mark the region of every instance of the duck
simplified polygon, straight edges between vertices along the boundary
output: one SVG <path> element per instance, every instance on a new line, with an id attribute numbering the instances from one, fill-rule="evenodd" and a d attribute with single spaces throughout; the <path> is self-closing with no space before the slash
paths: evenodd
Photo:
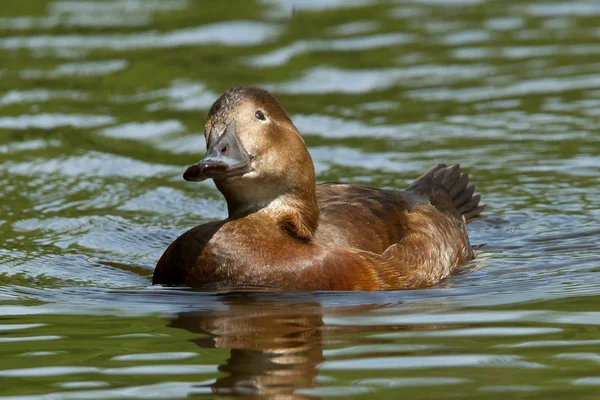
<path id="1" fill-rule="evenodd" d="M 470 244 L 466 224 L 483 217 L 485 206 L 459 165 L 436 164 L 406 188 L 393 190 L 343 183 L 316 183 L 314 164 L 303 138 L 281 104 L 267 91 L 257 87 L 243 86 L 229 89 L 216 100 L 209 110 L 204 131 L 207 150 L 204 158 L 186 169 L 183 175 L 184 180 L 198 182 L 211 178 L 227 204 L 228 217 L 220 221 L 213 221 L 191 228 L 168 246 L 155 267 L 152 283 L 168 286 L 182 285 L 207 291 L 376 291 L 414 289 L 429 287 L 456 273 L 477 255 Z"/>

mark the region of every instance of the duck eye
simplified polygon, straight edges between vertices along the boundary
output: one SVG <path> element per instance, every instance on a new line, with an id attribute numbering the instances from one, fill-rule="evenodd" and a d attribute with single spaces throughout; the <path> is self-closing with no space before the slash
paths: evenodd
<path id="1" fill-rule="evenodd" d="M 264 111 L 258 110 L 255 113 L 255 117 L 258 119 L 263 121 L 267 119 L 266 118 L 263 112 Z"/>

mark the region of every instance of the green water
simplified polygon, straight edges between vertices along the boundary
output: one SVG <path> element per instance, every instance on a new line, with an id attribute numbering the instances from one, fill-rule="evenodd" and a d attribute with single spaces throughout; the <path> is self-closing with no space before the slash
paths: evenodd
<path id="1" fill-rule="evenodd" d="M 3 0 L 0 9 L 0 284 L 0 399 L 177 399 L 197 396 L 267 398 L 507 398 L 597 398 L 600 390 L 600 241 L 600 3 L 595 2 L 449 0 L 403 1 L 214 1 L 170 0 L 77 1 Z M 208 107 L 225 89 L 247 83 L 268 88 L 278 97 L 307 141 L 320 181 L 341 181 L 388 188 L 403 187 L 436 162 L 461 163 L 488 205 L 489 219 L 468 225 L 472 243 L 482 245 L 480 257 L 456 276 L 429 290 L 379 293 L 215 294 L 148 286 L 153 267 L 168 244 L 189 227 L 225 216 L 225 205 L 211 182 L 188 183 L 180 175 L 204 154 L 203 128 Z"/>

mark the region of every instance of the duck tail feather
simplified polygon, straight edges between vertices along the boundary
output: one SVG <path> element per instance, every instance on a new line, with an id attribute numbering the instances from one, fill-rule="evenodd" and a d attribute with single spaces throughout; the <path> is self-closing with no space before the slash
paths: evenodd
<path id="1" fill-rule="evenodd" d="M 459 164 L 449 166 L 440 163 L 435 165 L 414 181 L 409 190 L 429 197 L 431 202 L 434 206 L 442 211 L 450 212 L 459 218 L 464 217 L 467 223 L 479 219 L 486 217 L 481 213 L 486 209 L 487 205 L 480 203 L 481 197 L 475 193 L 475 187 L 473 184 L 469 185 L 469 177 L 467 173 L 462 173 Z"/>

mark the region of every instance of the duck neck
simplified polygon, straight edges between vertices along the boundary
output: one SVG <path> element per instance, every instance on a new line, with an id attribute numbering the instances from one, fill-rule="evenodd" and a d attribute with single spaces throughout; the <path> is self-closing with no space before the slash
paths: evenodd
<path id="1" fill-rule="evenodd" d="M 316 190 L 314 182 L 310 188 L 305 188 L 300 192 L 296 192 L 288 193 L 279 197 L 261 210 L 276 222 L 278 226 L 289 234 L 298 239 L 308 241 L 312 240 L 317 230 L 320 212 L 316 196 Z"/>
<path id="2" fill-rule="evenodd" d="M 276 225 L 294 237 L 301 240 L 312 240 L 317 229 L 320 213 L 316 195 L 316 186 L 313 174 L 312 181 L 296 185 L 282 194 L 264 197 L 259 201 L 246 201 L 237 193 L 230 193 L 229 188 L 219 187 L 220 191 L 224 194 L 228 207 L 229 219 L 238 219 L 257 212 L 274 221 Z"/>

